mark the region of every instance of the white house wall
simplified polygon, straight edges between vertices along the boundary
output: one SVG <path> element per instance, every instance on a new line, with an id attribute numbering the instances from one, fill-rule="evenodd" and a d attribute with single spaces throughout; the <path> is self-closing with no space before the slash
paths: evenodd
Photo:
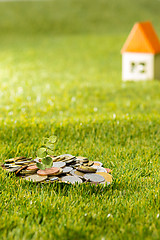
<path id="1" fill-rule="evenodd" d="M 154 79 L 154 54 L 138 53 L 130 53 L 126 52 L 128 53 L 123 53 L 122 58 L 122 80 L 126 81 L 128 80 L 132 80 L 136 81 L 141 80 L 150 80 Z"/>

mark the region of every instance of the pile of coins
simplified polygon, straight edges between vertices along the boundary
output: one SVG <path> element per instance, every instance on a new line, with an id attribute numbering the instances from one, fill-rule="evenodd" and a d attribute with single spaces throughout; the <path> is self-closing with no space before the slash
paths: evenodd
<path id="1" fill-rule="evenodd" d="M 29 158 L 23 157 L 18 157 L 5 160 L 5 163 L 2 165 L 3 169 L 9 173 L 13 173 L 17 176 L 21 176 L 24 180 L 34 182 L 40 182 L 45 183 L 49 182 L 51 183 L 56 181 L 59 182 L 72 183 L 70 184 L 80 183 L 78 184 L 89 182 L 95 185 L 99 184 L 108 185 L 112 182 L 112 175 L 110 174 L 112 170 L 103 167 L 102 163 L 98 161 L 89 161 L 88 158 L 80 156 L 76 157 L 69 154 L 64 154 L 59 156 L 49 156 L 53 159 L 53 164 L 51 168 L 47 168 L 43 170 L 38 168 L 36 164 L 37 162 L 41 162 L 41 159 L 36 158 L 36 159 Z"/>

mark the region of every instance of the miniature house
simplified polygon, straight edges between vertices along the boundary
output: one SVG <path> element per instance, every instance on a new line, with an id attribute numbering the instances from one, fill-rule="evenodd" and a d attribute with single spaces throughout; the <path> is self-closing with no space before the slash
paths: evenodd
<path id="1" fill-rule="evenodd" d="M 135 80 L 133 81 L 142 80 L 147 80 L 160 79 L 160 42 L 155 32 L 151 23 L 149 22 L 141 22 L 135 24 L 128 37 L 121 51 L 122 55 L 122 80 L 126 81 L 129 80 Z"/>

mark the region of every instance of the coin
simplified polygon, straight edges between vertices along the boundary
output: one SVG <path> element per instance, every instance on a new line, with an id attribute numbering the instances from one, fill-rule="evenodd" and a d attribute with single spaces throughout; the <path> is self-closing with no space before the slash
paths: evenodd
<path id="1" fill-rule="evenodd" d="M 39 170 L 39 169 L 36 165 L 35 163 L 34 165 L 28 166 L 26 170 Z"/>
<path id="2" fill-rule="evenodd" d="M 64 167 L 63 169 L 63 173 L 68 174 L 66 173 L 70 173 L 73 169 L 72 167 Z"/>
<path id="3" fill-rule="evenodd" d="M 48 155 L 48 157 L 55 158 L 58 156 L 52 155 Z"/>
<path id="4" fill-rule="evenodd" d="M 60 171 L 59 168 L 55 167 L 51 167 L 53 168 L 46 168 L 45 170 L 41 170 L 41 169 L 37 171 L 37 174 L 41 176 L 48 176 L 46 175 L 50 176 L 55 174 L 59 172 Z"/>
<path id="5" fill-rule="evenodd" d="M 17 162 L 32 160 L 32 158 L 30 157 L 28 158 L 24 158 L 20 159 L 22 158 L 19 159 L 19 158 L 16 160 L 14 161 Z"/>
<path id="6" fill-rule="evenodd" d="M 64 154 L 59 156 L 64 157 L 67 159 L 71 159 L 76 157 L 70 154 Z"/>
<path id="7" fill-rule="evenodd" d="M 92 161 L 90 161 L 86 163 L 83 163 L 83 166 L 91 166 L 95 163 Z"/>
<path id="8" fill-rule="evenodd" d="M 76 169 L 83 172 L 93 173 L 97 172 L 95 171 L 97 170 L 91 167 L 84 166 L 80 166 L 77 168 Z"/>
<path id="9" fill-rule="evenodd" d="M 6 158 L 5 163 L 11 163 L 19 160 L 26 159 L 26 157 L 15 157 L 17 158 L 13 158 L 7 159 Z"/>
<path id="10" fill-rule="evenodd" d="M 37 171 L 37 169 L 30 170 L 24 169 L 26 170 L 23 170 L 19 173 L 22 175 L 28 175 L 35 174 Z"/>
<path id="11" fill-rule="evenodd" d="M 111 173 L 113 171 L 111 169 L 107 168 L 105 168 L 107 172 L 107 173 Z"/>
<path id="12" fill-rule="evenodd" d="M 69 160 L 65 161 L 65 162 L 67 166 L 70 165 L 74 165 L 76 163 L 74 159 Z"/>
<path id="13" fill-rule="evenodd" d="M 37 162 L 41 162 L 39 160 L 41 159 L 38 158 L 36 158 L 32 161 Z"/>
<path id="14" fill-rule="evenodd" d="M 83 182 L 80 178 L 73 176 L 65 176 L 61 178 L 62 183 L 63 182 L 75 184 L 76 183 L 82 183 Z"/>
<path id="15" fill-rule="evenodd" d="M 88 160 L 88 158 L 87 157 L 77 156 L 76 159 L 83 160 Z"/>
<path id="16" fill-rule="evenodd" d="M 87 159 L 83 159 L 85 160 L 79 160 L 78 159 L 79 163 L 84 164 L 84 163 L 88 163 L 90 161 Z"/>
<path id="17" fill-rule="evenodd" d="M 63 173 L 63 169 L 61 168 L 59 168 L 58 167 L 59 171 L 52 176 L 58 176 L 62 174 Z"/>
<path id="18" fill-rule="evenodd" d="M 14 168 L 10 168 L 4 169 L 9 173 L 13 173 L 19 170 L 21 167 L 18 167 L 18 166 Z"/>
<path id="19" fill-rule="evenodd" d="M 15 157 L 14 160 L 15 161 L 27 158 L 25 156 L 21 156 L 19 157 Z"/>
<path id="20" fill-rule="evenodd" d="M 51 157 L 53 162 L 55 162 L 61 157 L 57 156 L 47 155 L 50 157 Z"/>
<path id="21" fill-rule="evenodd" d="M 102 176 L 97 174 L 92 173 L 90 174 L 84 174 L 83 178 L 84 176 L 84 180 L 85 179 L 88 181 L 100 183 L 100 182 L 104 182 L 105 180 L 106 179 Z"/>
<path id="22" fill-rule="evenodd" d="M 47 176 L 42 176 L 35 174 L 33 175 L 27 176 L 25 179 L 25 180 L 30 181 L 37 182 L 41 182 L 47 179 Z"/>
<path id="23" fill-rule="evenodd" d="M 60 161 L 65 160 L 65 156 L 61 155 L 59 156 L 57 156 L 57 160 L 55 161 Z"/>
<path id="24" fill-rule="evenodd" d="M 4 167 L 9 168 L 13 168 L 17 167 L 17 165 L 13 164 L 4 164 Z"/>
<path id="25" fill-rule="evenodd" d="M 14 163 L 16 164 L 14 165 L 26 165 L 30 163 L 33 163 L 33 161 L 18 161 Z"/>
<path id="26" fill-rule="evenodd" d="M 6 158 L 5 163 L 11 163 L 15 161 L 14 158 L 10 158 L 12 159 L 7 159 Z"/>
<path id="27" fill-rule="evenodd" d="M 103 164 L 102 163 L 98 161 L 94 161 L 94 163 L 93 167 L 96 166 L 102 167 Z"/>
<path id="28" fill-rule="evenodd" d="M 93 161 L 89 161 L 87 164 L 89 166 L 91 166 L 95 163 Z"/>
<path id="29" fill-rule="evenodd" d="M 81 165 L 80 163 L 73 163 L 69 166 L 73 166 L 71 167 L 75 168 Z"/>
<path id="30" fill-rule="evenodd" d="M 104 177 L 106 182 L 109 183 L 107 182 L 111 183 L 112 181 L 112 175 L 109 174 L 104 172 L 99 172 L 95 174 L 100 175 Z"/>
<path id="31" fill-rule="evenodd" d="M 81 172 L 77 170 L 75 170 L 74 175 L 75 176 L 76 176 L 82 179 L 83 181 L 84 179 L 84 177 L 83 177 L 85 173 Z"/>
<path id="32" fill-rule="evenodd" d="M 77 169 L 73 169 L 70 173 L 70 175 L 78 177 L 82 179 L 83 179 L 83 177 L 84 173 L 76 170 Z"/>
<path id="33" fill-rule="evenodd" d="M 16 171 L 16 175 L 19 175 L 20 174 L 20 170 L 21 172 L 22 170 L 27 168 L 27 166 L 23 166 L 21 167 Z"/>
<path id="34" fill-rule="evenodd" d="M 53 167 L 55 167 L 62 168 L 66 166 L 66 163 L 64 162 L 53 162 L 52 168 Z"/>
<path id="35" fill-rule="evenodd" d="M 56 176 L 50 176 L 49 175 L 48 180 L 53 181 L 59 180 L 60 179 Z"/>
<path id="36" fill-rule="evenodd" d="M 26 176 L 31 177 L 27 180 L 32 182 L 31 176 L 36 176 L 32 179 L 36 182 L 39 182 L 37 179 L 37 176 L 43 177 L 41 181 L 43 183 L 58 181 L 66 182 L 70 183 L 75 184 L 75 182 L 81 183 L 85 180 L 90 183 L 95 185 L 100 184 L 105 185 L 109 185 L 112 181 L 112 177 L 109 173 L 113 170 L 107 168 L 103 168 L 101 162 L 97 161 L 91 161 L 86 157 L 81 157 L 83 156 L 76 157 L 70 154 L 65 154 L 57 156 L 51 156 L 53 163 L 53 167 L 42 170 L 37 167 L 35 163 L 43 160 L 38 158 L 34 159 L 25 157 L 18 157 L 5 160 L 5 164 L 1 167 L 9 173 L 15 172 L 17 175 L 21 174 L 22 178 L 26 178 Z"/>
<path id="37" fill-rule="evenodd" d="M 57 177 L 50 177 L 50 178 L 45 181 L 47 182 L 51 182 L 58 181 L 60 179 Z"/>
<path id="38" fill-rule="evenodd" d="M 93 166 L 94 169 L 97 169 L 97 172 L 107 172 L 105 168 L 97 166 Z"/>

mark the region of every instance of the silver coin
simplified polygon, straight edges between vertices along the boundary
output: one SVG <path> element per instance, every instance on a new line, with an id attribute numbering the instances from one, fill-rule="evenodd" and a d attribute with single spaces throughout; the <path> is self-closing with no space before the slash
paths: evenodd
<path id="1" fill-rule="evenodd" d="M 32 161 L 36 162 L 39 162 L 39 158 L 36 158 Z"/>
<path id="2" fill-rule="evenodd" d="M 94 163 L 93 168 L 94 166 L 101 167 L 104 165 L 102 163 L 98 161 L 94 161 Z"/>
<path id="3" fill-rule="evenodd" d="M 72 184 L 79 183 L 79 184 L 83 182 L 80 178 L 73 176 L 65 176 L 61 178 L 62 182 L 66 182 L 67 184 L 67 182 Z"/>
<path id="4" fill-rule="evenodd" d="M 97 167 L 96 169 L 98 170 L 95 172 L 103 172 L 107 173 L 107 170 L 105 168 L 101 167 Z"/>
<path id="5" fill-rule="evenodd" d="M 77 170 L 74 169 L 73 170 L 72 169 L 70 173 L 73 177 L 75 174 L 73 173 Z"/>
<path id="6" fill-rule="evenodd" d="M 72 164 L 76 163 L 75 162 L 75 160 L 73 159 L 69 159 L 71 160 L 66 160 L 65 162 L 67 165 Z"/>
<path id="7" fill-rule="evenodd" d="M 76 159 L 81 160 L 88 160 L 88 158 L 87 157 L 77 156 Z"/>
<path id="8" fill-rule="evenodd" d="M 48 181 L 54 182 L 52 181 L 56 181 L 60 178 L 56 177 L 51 177 L 45 181 L 49 182 Z"/>
<path id="9" fill-rule="evenodd" d="M 28 163 L 32 163 L 34 161 L 21 161 L 19 162 L 15 162 L 15 165 L 26 165 Z"/>
<path id="10" fill-rule="evenodd" d="M 9 168 L 16 168 L 18 166 L 14 164 L 4 164 L 4 167 Z"/>
<path id="11" fill-rule="evenodd" d="M 21 158 L 15 159 L 15 162 L 19 162 L 23 161 L 27 162 L 25 161 L 33 160 L 32 157 L 27 158 L 23 157 Z"/>
<path id="12" fill-rule="evenodd" d="M 41 182 L 47 179 L 47 176 L 40 176 L 36 174 L 32 175 L 31 175 L 27 177 L 25 177 L 25 180 L 33 182 Z"/>
<path id="13" fill-rule="evenodd" d="M 76 161 L 79 163 L 86 163 L 90 161 L 87 159 L 82 159 L 76 158 Z"/>
<path id="14" fill-rule="evenodd" d="M 62 168 L 66 166 L 66 163 L 64 162 L 53 162 L 52 168 L 53 167 L 55 167 Z"/>
<path id="15" fill-rule="evenodd" d="M 8 172 L 11 173 L 13 173 L 20 169 L 22 167 L 17 166 L 17 167 L 4 169 Z"/>
<path id="16" fill-rule="evenodd" d="M 63 158 L 64 156 L 64 160 L 62 161 L 73 160 L 71 159 L 76 159 L 76 157 L 69 154 L 64 154 L 59 156 L 61 157 L 59 158 Z"/>
<path id="17" fill-rule="evenodd" d="M 82 165 L 78 163 L 74 164 L 74 163 L 70 165 L 74 168 L 81 166 L 79 165 Z"/>
<path id="18" fill-rule="evenodd" d="M 64 167 L 63 169 L 63 173 L 68 174 L 66 173 L 70 173 L 73 169 L 72 167 Z"/>
<path id="19" fill-rule="evenodd" d="M 76 157 L 70 154 L 62 154 L 64 155 L 59 155 L 61 156 L 73 158 L 74 158 Z"/>
<path id="20" fill-rule="evenodd" d="M 97 174 L 92 173 L 90 174 L 84 174 L 83 178 L 88 181 L 96 183 L 104 182 L 105 180 L 106 179 L 102 176 Z"/>

